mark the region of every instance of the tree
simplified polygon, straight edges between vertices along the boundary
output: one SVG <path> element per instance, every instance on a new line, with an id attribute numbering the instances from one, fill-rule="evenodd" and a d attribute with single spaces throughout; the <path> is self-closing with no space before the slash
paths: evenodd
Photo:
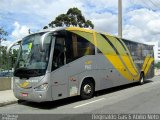
<path id="1" fill-rule="evenodd" d="M 2 57 L 3 51 L 3 46 L 1 46 L 1 42 L 4 41 L 6 41 L 6 38 L 5 37 L 7 36 L 7 32 L 5 30 L 4 31 L 2 27 L 0 27 L 0 71 L 2 68 L 3 63 L 2 65 L 3 59 L 3 55 Z"/>
<path id="2" fill-rule="evenodd" d="M 11 53 L 10 51 L 9 55 L 9 59 L 6 52 L 7 51 L 7 47 L 5 46 L 1 46 L 1 42 L 4 41 L 8 40 L 6 38 L 7 34 L 8 35 L 6 31 L 4 30 L 2 30 L 4 29 L 0 27 L 0 71 L 3 70 L 5 70 L 13 68 L 15 64 L 18 53 L 18 50 L 16 49 L 11 50 L 14 52 Z M 8 59 L 10 61 L 8 65 Z"/>
<path id="3" fill-rule="evenodd" d="M 79 9 L 74 7 L 75 8 L 70 8 L 67 12 L 66 14 L 61 14 L 56 17 L 55 20 L 48 24 L 48 26 L 45 26 L 43 29 L 47 29 L 49 25 L 49 27 L 52 27 L 50 28 L 59 27 L 64 27 L 75 26 L 89 28 L 89 27 L 93 29 L 94 27 L 93 23 L 89 20 L 86 20 L 85 17 L 84 17 Z"/>
<path id="4" fill-rule="evenodd" d="M 1 68 L 5 70 L 7 70 L 8 58 L 6 53 L 7 47 L 6 46 L 2 46 L 1 49 L 2 55 L 1 64 Z"/>
<path id="5" fill-rule="evenodd" d="M 48 29 L 48 26 L 44 26 L 43 29 Z"/>
<path id="6" fill-rule="evenodd" d="M 15 65 L 18 53 L 18 49 L 12 49 L 12 53 L 11 50 L 8 56 L 6 52 L 7 51 L 7 47 L 5 46 L 1 46 L 1 57 L 2 55 L 1 60 L 1 64 L 0 68 L 3 70 L 5 70 L 12 69 Z"/>
<path id="7" fill-rule="evenodd" d="M 8 35 L 6 31 L 2 29 L 4 28 L 0 27 L 0 42 L 2 42 L 2 40 L 6 40 L 5 36 L 6 37 Z"/>
<path id="8" fill-rule="evenodd" d="M 155 67 L 159 69 L 160 69 L 160 62 L 159 62 L 155 64 Z"/>

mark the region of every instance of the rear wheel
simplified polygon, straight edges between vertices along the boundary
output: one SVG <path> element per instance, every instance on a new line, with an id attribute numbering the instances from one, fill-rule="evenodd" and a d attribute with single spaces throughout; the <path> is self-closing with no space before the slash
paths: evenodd
<path id="1" fill-rule="evenodd" d="M 141 85 L 145 84 L 144 83 L 145 78 L 144 77 L 144 73 L 141 73 L 139 83 Z"/>
<path id="2" fill-rule="evenodd" d="M 94 91 L 94 86 L 93 82 L 89 80 L 86 80 L 82 83 L 81 88 L 80 95 L 82 99 L 89 99 L 93 97 Z"/>

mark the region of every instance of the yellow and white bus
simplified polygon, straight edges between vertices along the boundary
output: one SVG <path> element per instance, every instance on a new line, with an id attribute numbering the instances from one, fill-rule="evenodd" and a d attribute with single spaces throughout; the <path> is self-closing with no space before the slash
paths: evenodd
<path id="1" fill-rule="evenodd" d="M 18 43 L 20 44 L 19 53 L 15 67 L 14 76 L 14 84 L 13 89 L 15 97 L 21 100 L 33 101 L 38 102 L 48 101 L 52 101 L 68 97 L 79 95 L 84 99 L 88 99 L 93 97 L 95 91 L 131 83 L 136 82 L 143 84 L 145 79 L 150 78 L 154 76 L 154 57 L 153 46 L 118 38 L 118 37 L 107 34 L 100 33 L 93 30 L 83 28 L 73 27 L 69 27 L 65 28 L 60 28 L 38 32 L 38 33 L 31 34 L 18 41 L 14 43 L 8 47 L 8 52 L 11 47 Z"/>

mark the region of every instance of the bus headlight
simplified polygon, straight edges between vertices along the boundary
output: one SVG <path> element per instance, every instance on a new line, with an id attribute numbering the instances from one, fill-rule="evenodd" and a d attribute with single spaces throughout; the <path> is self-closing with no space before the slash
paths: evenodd
<path id="1" fill-rule="evenodd" d="M 48 86 L 48 83 L 45 83 L 41 85 L 35 88 L 33 88 L 37 91 L 43 91 L 47 90 Z"/>

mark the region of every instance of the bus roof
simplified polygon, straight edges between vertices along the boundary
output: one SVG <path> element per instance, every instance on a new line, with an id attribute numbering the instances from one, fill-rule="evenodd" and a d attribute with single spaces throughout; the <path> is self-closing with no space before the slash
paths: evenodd
<path id="1" fill-rule="evenodd" d="M 118 37 L 118 36 L 103 32 L 103 33 L 102 32 L 98 32 L 92 29 L 87 28 L 73 27 L 58 27 L 54 28 L 51 28 L 42 30 L 36 33 L 45 32 L 58 31 L 62 30 L 77 31 L 85 32 L 90 33 L 102 33 L 103 34 L 114 37 L 128 41 L 140 44 L 151 46 L 152 46 L 154 45 L 149 45 L 144 43 L 131 40 L 123 38 Z M 35 34 L 34 32 L 33 34 Z"/>

